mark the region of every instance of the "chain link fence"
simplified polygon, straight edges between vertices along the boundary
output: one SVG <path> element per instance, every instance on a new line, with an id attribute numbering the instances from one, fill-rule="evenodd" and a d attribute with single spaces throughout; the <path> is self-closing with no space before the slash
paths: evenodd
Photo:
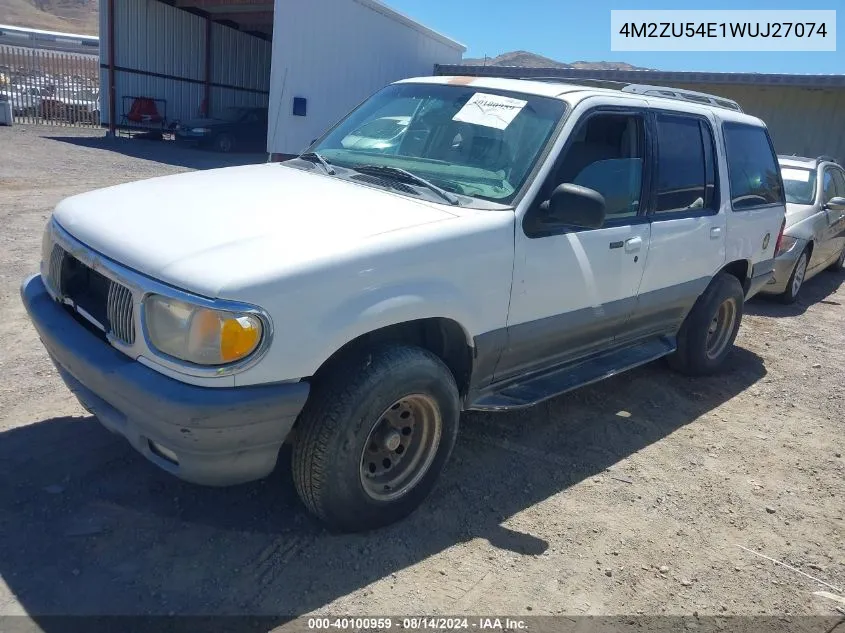
<path id="1" fill-rule="evenodd" d="M 0 100 L 10 101 L 15 123 L 81 126 L 99 126 L 102 99 L 99 82 L 99 56 L 0 45 Z"/>

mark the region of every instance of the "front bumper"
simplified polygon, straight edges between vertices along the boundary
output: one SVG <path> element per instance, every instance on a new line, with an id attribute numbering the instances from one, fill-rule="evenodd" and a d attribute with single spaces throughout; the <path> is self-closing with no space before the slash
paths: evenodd
<path id="1" fill-rule="evenodd" d="M 40 275 L 34 275 L 21 285 L 22 300 L 41 339 L 65 383 L 87 409 L 108 429 L 122 435 L 143 455 L 158 466 L 184 480 L 205 485 L 231 485 L 262 478 L 274 470 L 279 450 L 307 399 L 310 387 L 306 382 L 230 388 L 208 388 L 186 384 L 163 375 L 133 360 L 109 345 L 78 323 L 68 311 L 48 294 Z"/>
<path id="2" fill-rule="evenodd" d="M 174 134 L 174 138 L 177 143 L 189 146 L 198 146 L 209 142 L 212 136 L 210 133 L 204 134 L 198 134 L 188 133 L 178 130 L 176 130 Z"/>
<path id="3" fill-rule="evenodd" d="M 175 142 L 179 145 L 189 147 L 198 147 L 206 143 L 206 138 L 202 137 L 180 136 L 174 136 Z"/>
<path id="4" fill-rule="evenodd" d="M 769 294 L 776 295 L 784 293 L 787 289 L 789 280 L 806 243 L 802 241 L 798 241 L 793 248 L 774 259 L 774 271 L 772 276 L 768 283 L 759 291 L 763 294 Z"/>

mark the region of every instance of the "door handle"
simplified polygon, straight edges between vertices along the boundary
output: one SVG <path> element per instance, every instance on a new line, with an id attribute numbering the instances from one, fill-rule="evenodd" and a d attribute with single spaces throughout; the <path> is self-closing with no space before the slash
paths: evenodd
<path id="1" fill-rule="evenodd" d="M 642 237 L 633 237 L 625 241 L 625 252 L 630 253 L 639 252 L 641 248 L 642 242 Z"/>
<path id="2" fill-rule="evenodd" d="M 722 234 L 722 230 L 721 227 L 713 227 L 710 231 L 710 238 L 712 239 L 716 239 L 720 238 Z"/>

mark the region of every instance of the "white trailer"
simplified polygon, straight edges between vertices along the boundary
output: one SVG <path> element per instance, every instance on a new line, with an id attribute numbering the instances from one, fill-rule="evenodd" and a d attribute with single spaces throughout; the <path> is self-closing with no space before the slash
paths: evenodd
<path id="1" fill-rule="evenodd" d="M 466 49 L 463 45 L 416 22 L 376 0 L 276 0 L 270 88 L 268 148 L 272 154 L 298 154 L 354 107 L 380 88 L 394 81 L 408 77 L 433 74 L 434 65 L 448 59 L 459 64 Z"/>

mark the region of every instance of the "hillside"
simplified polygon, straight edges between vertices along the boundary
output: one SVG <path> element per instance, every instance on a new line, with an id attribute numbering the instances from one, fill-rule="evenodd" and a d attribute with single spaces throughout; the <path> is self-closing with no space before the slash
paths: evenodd
<path id="1" fill-rule="evenodd" d="M 98 35 L 98 18 L 99 4 L 98 0 L 0 0 L 0 23 L 17 26 L 82 34 L 93 35 Z"/>
<path id="2" fill-rule="evenodd" d="M 596 70 L 646 70 L 646 69 L 622 62 L 594 62 L 578 61 L 571 63 L 564 63 L 536 54 L 525 51 L 512 51 L 488 59 L 464 59 L 462 63 L 466 65 L 483 65 L 500 67 L 507 66 L 516 66 L 538 68 L 566 68 Z"/>

